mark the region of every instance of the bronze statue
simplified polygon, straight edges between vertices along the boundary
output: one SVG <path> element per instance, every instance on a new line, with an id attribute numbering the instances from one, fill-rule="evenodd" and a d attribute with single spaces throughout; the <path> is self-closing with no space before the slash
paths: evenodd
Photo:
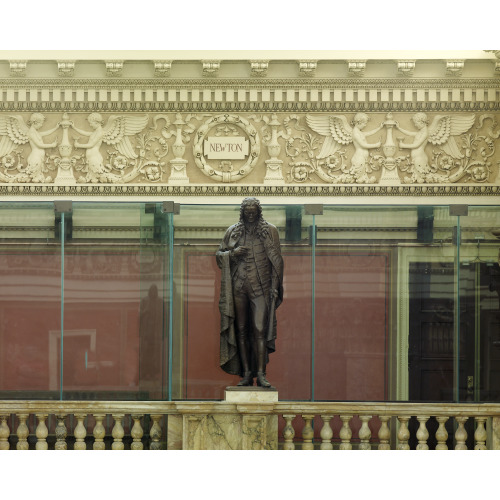
<path id="1" fill-rule="evenodd" d="M 221 316 L 220 343 L 220 364 L 222 369 L 228 373 L 243 377 L 237 386 L 252 386 L 255 377 L 259 386 L 267 388 L 272 387 L 266 378 L 266 368 L 269 358 L 269 354 L 275 351 L 276 327 L 275 311 L 283 299 L 283 265 L 278 232 L 275 226 L 265 221 L 262 216 L 262 209 L 257 198 L 244 198 L 240 208 L 240 221 L 228 228 L 216 254 L 217 263 L 221 271 L 221 291 L 219 305 Z"/>

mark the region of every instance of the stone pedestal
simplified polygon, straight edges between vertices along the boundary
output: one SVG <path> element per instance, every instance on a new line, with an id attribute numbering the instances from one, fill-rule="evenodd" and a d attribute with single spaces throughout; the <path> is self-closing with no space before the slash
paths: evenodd
<path id="1" fill-rule="evenodd" d="M 278 402 L 278 392 L 275 387 L 265 388 L 251 386 L 247 387 L 230 386 L 225 389 L 225 397 L 224 401 L 230 403 L 271 403 Z"/>
<path id="2" fill-rule="evenodd" d="M 199 404 L 199 408 L 193 408 L 193 404 L 176 403 L 180 415 L 169 415 L 168 444 L 168 449 L 203 450 L 251 450 L 278 449 L 278 416 L 273 414 L 274 405 L 278 400 L 278 392 L 275 388 L 245 387 L 227 387 L 225 391 L 225 400 L 218 402 L 204 402 Z"/>
<path id="3" fill-rule="evenodd" d="M 275 450 L 278 448 L 278 416 L 270 414 L 274 403 L 278 402 L 278 391 L 273 387 L 265 389 L 258 387 L 227 387 L 225 393 L 225 401 L 229 403 L 233 403 L 237 404 L 237 409 L 241 414 L 238 424 L 238 433 L 235 437 L 234 445 L 239 449 L 246 450 L 262 450 L 266 449 Z"/>

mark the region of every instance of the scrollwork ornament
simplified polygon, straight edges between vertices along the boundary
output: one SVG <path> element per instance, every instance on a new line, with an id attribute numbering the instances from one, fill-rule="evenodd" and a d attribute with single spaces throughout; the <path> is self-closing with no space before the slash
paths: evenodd
<path id="1" fill-rule="evenodd" d="M 256 129 L 248 120 L 239 116 L 227 113 L 213 116 L 202 124 L 197 131 L 194 141 L 193 148 L 193 152 L 195 163 L 204 174 L 216 181 L 227 183 L 238 181 L 245 177 L 254 169 L 260 154 L 260 139 Z M 249 154 L 242 166 L 238 166 L 229 171 L 222 170 L 220 164 L 216 166 L 210 165 L 205 157 L 204 150 L 204 141 L 215 128 L 214 136 L 217 134 L 221 135 L 226 126 L 229 134 L 234 135 L 233 127 L 235 127 L 244 133 L 249 142 Z"/>

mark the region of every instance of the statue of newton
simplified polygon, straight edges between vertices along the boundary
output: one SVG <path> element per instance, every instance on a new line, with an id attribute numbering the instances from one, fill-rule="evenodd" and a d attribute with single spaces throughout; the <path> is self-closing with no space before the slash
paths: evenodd
<path id="1" fill-rule="evenodd" d="M 240 207 L 240 221 L 228 228 L 216 254 L 217 263 L 221 270 L 221 291 L 219 305 L 221 316 L 220 343 L 220 364 L 222 369 L 228 373 L 242 377 L 237 386 L 252 386 L 255 378 L 258 386 L 268 388 L 272 386 L 266 378 L 266 367 L 270 353 L 275 352 L 276 326 L 275 309 L 281 304 L 283 297 L 283 259 L 281 253 L 278 232 L 275 226 L 265 221 L 262 216 L 262 209 L 257 198 L 245 198 Z"/>

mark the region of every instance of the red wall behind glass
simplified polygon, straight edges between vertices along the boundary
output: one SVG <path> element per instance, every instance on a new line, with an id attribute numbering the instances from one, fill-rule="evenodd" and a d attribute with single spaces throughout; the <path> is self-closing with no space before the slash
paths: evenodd
<path id="1" fill-rule="evenodd" d="M 314 361 L 314 400 L 383 400 L 387 398 L 387 341 L 388 333 L 387 304 L 389 291 L 388 272 L 388 260 L 386 254 L 360 253 L 341 254 L 320 252 L 316 257 L 316 283 Z M 238 377 L 226 374 L 219 367 L 219 320 L 218 301 L 220 289 L 220 275 L 213 253 L 188 253 L 185 260 L 186 291 L 184 299 L 185 321 L 185 397 L 189 399 L 223 399 L 225 386 L 237 384 Z M 271 355 L 267 371 L 268 379 L 278 388 L 280 400 L 312 399 L 312 349 L 311 258 L 309 254 L 285 253 L 284 302 L 277 311 L 278 335 L 276 352 Z"/>

